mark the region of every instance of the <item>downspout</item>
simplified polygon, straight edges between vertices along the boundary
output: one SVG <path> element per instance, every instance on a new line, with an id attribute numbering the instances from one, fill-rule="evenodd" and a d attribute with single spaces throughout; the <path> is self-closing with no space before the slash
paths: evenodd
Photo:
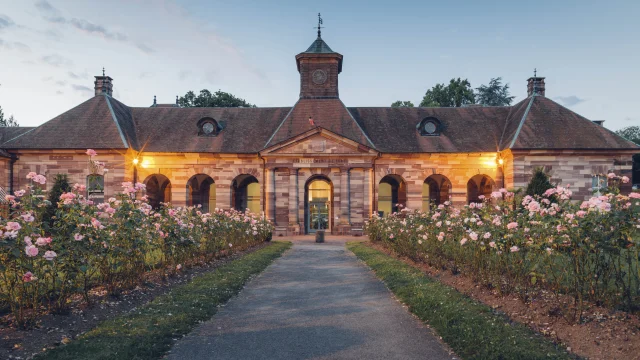
<path id="1" fill-rule="evenodd" d="M 372 204 L 373 209 L 375 214 L 379 213 L 378 212 L 378 209 L 377 204 L 378 206 L 378 201 L 374 201 L 375 198 L 376 200 L 376 190 L 375 192 L 376 186 L 375 188 L 376 180 L 376 160 L 380 158 L 381 157 L 381 153 L 379 152 L 373 160 L 373 182 L 372 184 L 373 188 L 372 195 L 372 199 L 371 199 L 374 204 Z"/>
<path id="2" fill-rule="evenodd" d="M 18 159 L 16 155 L 12 153 L 11 156 L 10 160 L 9 175 L 9 194 L 13 195 L 14 193 L 14 164 Z"/>
<path id="3" fill-rule="evenodd" d="M 264 216 L 267 218 L 266 205 L 267 201 L 266 188 L 266 159 L 261 156 L 258 152 L 258 156 L 263 162 L 263 169 L 262 186 L 262 190 L 263 204 L 262 206 L 263 210 L 262 211 Z"/>

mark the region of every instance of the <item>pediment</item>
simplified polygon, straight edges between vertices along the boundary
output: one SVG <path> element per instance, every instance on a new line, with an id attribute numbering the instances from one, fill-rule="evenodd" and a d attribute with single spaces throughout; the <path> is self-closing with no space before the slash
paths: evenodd
<path id="1" fill-rule="evenodd" d="M 341 136 L 330 132 L 325 129 L 319 128 L 317 130 L 306 133 L 279 144 L 277 144 L 261 152 L 262 155 L 357 155 L 375 155 L 376 153 L 373 149 Z"/>

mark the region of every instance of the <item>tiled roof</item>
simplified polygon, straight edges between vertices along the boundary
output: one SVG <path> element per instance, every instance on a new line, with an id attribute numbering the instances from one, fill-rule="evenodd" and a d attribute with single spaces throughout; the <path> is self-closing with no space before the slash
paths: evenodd
<path id="1" fill-rule="evenodd" d="M 508 119 L 505 128 L 503 139 L 501 143 L 501 148 L 522 149 L 633 149 L 639 147 L 633 143 L 619 136 L 602 126 L 598 125 L 574 112 L 543 96 L 534 95 L 515 105 L 512 114 Z"/>
<path id="2" fill-rule="evenodd" d="M 639 149 L 636 145 L 543 96 L 533 96 L 509 107 L 417 108 L 360 107 L 346 108 L 340 99 L 300 99 L 293 107 L 265 108 L 190 108 L 168 107 L 129 107 L 107 95 L 98 95 L 36 128 L 0 128 L 1 149 L 124 149 L 130 147 L 137 150 L 156 152 L 188 152 L 255 153 L 304 133 L 315 127 L 320 127 L 364 145 L 385 153 L 436 152 L 492 152 L 503 149 Z M 426 117 L 435 117 L 442 124 L 440 136 L 421 136 L 416 126 Z M 206 117 L 215 119 L 222 129 L 216 137 L 198 136 L 198 122 Z M 314 125 L 310 124 L 309 117 L 313 119 Z"/>
<path id="3" fill-rule="evenodd" d="M 144 108 L 131 108 L 136 130 L 136 136 L 143 151 L 160 152 L 211 152 L 234 153 L 256 153 L 260 151 L 271 135 L 276 127 L 280 124 L 291 108 L 192 108 L 146 107 Z M 215 137 L 198 136 L 198 121 L 206 117 L 213 118 L 223 129 Z"/>
<path id="4" fill-rule="evenodd" d="M 317 126 L 324 128 L 366 146 L 372 147 L 372 145 L 367 136 L 344 105 L 340 99 L 300 99 L 294 106 L 290 113 L 279 125 L 268 142 L 263 143 L 265 148 L 276 144 L 303 133 Z M 313 119 L 314 125 L 310 123 L 309 118 Z"/>
<path id="5" fill-rule="evenodd" d="M 348 109 L 372 141 L 376 149 L 382 152 L 397 152 L 401 153 L 416 152 L 477 152 L 496 151 L 504 122 L 509 110 L 509 107 L 476 107 L 454 108 L 377 108 L 364 107 Z M 434 117 L 440 121 L 442 128 L 440 136 L 421 136 L 416 127 L 426 117 Z"/>
<path id="6" fill-rule="evenodd" d="M 72 109 L 29 131 L 2 144 L 2 148 L 9 149 L 84 149 L 88 148 L 103 149 L 124 149 L 128 147 L 127 136 L 131 136 L 132 124 L 127 124 L 128 120 L 126 114 L 129 108 L 106 95 L 100 95 L 91 98 Z M 116 116 L 122 117 L 116 120 Z"/>
<path id="7" fill-rule="evenodd" d="M 321 37 L 318 37 L 305 52 L 306 53 L 312 53 L 316 54 L 321 53 L 335 53 L 326 43 Z"/>

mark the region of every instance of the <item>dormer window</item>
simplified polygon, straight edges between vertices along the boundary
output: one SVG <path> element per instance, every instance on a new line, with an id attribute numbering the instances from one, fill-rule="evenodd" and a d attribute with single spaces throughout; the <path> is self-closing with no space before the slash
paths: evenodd
<path id="1" fill-rule="evenodd" d="M 423 136 L 439 136 L 441 131 L 441 125 L 440 121 L 436 118 L 432 117 L 427 117 L 420 122 L 417 127 L 419 132 Z"/>
<path id="2" fill-rule="evenodd" d="M 198 125 L 198 136 L 214 136 L 218 135 L 219 131 L 221 130 L 217 121 L 212 118 L 207 117 L 199 120 Z"/>

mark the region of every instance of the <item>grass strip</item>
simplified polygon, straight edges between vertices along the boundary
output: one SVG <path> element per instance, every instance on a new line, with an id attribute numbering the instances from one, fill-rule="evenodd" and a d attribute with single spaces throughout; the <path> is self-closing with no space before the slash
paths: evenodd
<path id="1" fill-rule="evenodd" d="M 410 311 L 431 326 L 454 351 L 463 359 L 576 359 L 565 350 L 524 325 L 512 322 L 506 316 L 495 313 L 490 307 L 480 303 L 462 294 L 455 289 L 445 285 L 431 278 L 420 270 L 364 244 L 351 242 L 347 244 L 348 249 L 368 265 L 395 295 L 408 306 Z"/>
<path id="2" fill-rule="evenodd" d="M 273 242 L 271 245 L 243 256 L 211 272 L 196 277 L 188 283 L 172 289 L 169 294 L 160 296 L 132 313 L 120 316 L 102 323 L 76 340 L 68 344 L 38 355 L 37 359 L 158 359 L 170 349 L 172 341 L 188 333 L 201 321 L 209 320 L 218 310 L 218 306 L 223 304 L 239 292 L 252 276 L 259 273 L 291 246 L 290 242 Z"/>

